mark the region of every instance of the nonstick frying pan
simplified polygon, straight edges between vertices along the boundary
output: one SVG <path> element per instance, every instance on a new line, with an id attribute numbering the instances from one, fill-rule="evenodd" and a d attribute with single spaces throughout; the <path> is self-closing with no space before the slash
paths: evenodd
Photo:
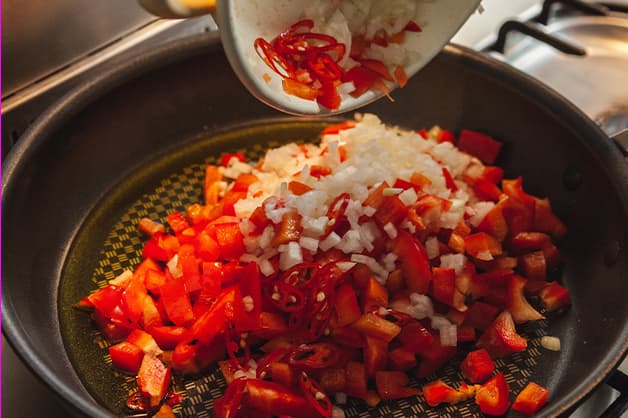
<path id="1" fill-rule="evenodd" d="M 22 137 L 4 162 L 2 206 L 2 296 L 3 332 L 27 365 L 67 402 L 73 414 L 103 417 L 122 414 L 121 404 L 130 379 L 117 375 L 103 360 L 105 351 L 87 316 L 70 308 L 73 303 L 115 273 L 138 262 L 139 237 L 135 231 L 134 216 L 166 213 L 200 198 L 200 167 L 224 151 L 244 150 L 253 156 L 269 145 L 292 140 L 313 140 L 325 121 L 288 118 L 260 104 L 244 90 L 230 70 L 216 36 L 206 35 L 172 43 L 152 52 L 112 64 L 95 79 L 79 87 L 46 111 Z M 573 306 L 564 314 L 523 330 L 531 339 L 531 350 L 499 366 L 505 370 L 514 394 L 530 378 L 551 390 L 551 401 L 539 416 L 567 414 L 613 371 L 628 349 L 628 307 L 626 303 L 628 262 L 628 169 L 618 149 L 587 117 L 547 87 L 503 64 L 463 48 L 449 45 L 418 75 L 394 94 L 395 102 L 380 101 L 363 110 L 379 115 L 385 122 L 411 128 L 439 125 L 455 131 L 465 128 L 483 131 L 505 142 L 499 162 L 508 177 L 523 176 L 525 188 L 535 195 L 550 196 L 554 209 L 570 229 L 560 246 L 565 263 L 559 278 L 571 289 Z M 177 386 L 189 394 L 182 413 L 203 415 L 212 398 L 220 394 L 221 377 L 210 373 L 200 385 L 178 379 Z M 401 402 L 376 411 L 350 404 L 349 415 L 376 416 L 387 414 L 415 415 L 427 410 L 420 402 Z M 546 333 L 560 337 L 563 348 L 558 354 L 540 349 L 537 336 Z M 461 410 L 452 407 L 429 411 L 429 415 L 477 413 L 471 401 Z"/>

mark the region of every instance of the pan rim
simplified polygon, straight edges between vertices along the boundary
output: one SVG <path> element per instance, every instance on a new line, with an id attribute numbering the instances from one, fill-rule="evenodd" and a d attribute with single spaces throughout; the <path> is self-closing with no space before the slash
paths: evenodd
<path id="1" fill-rule="evenodd" d="M 215 34 L 204 34 L 169 43 L 149 53 L 139 55 L 123 62 L 114 62 L 98 75 L 75 88 L 41 114 L 12 149 L 3 163 L 2 184 L 2 204 L 3 208 L 15 184 L 15 175 L 40 143 L 45 142 L 53 132 L 69 120 L 78 111 L 106 93 L 131 79 L 139 77 L 145 73 L 183 59 L 206 53 L 213 48 L 220 48 L 219 36 Z M 556 116 L 560 108 L 567 110 L 567 122 L 580 130 L 585 130 L 587 141 L 583 141 L 595 158 L 605 162 L 604 167 L 621 201 L 624 212 L 628 214 L 628 170 L 619 151 L 610 140 L 604 142 L 598 139 L 606 137 L 599 127 L 572 104 L 553 90 L 535 79 L 496 60 L 461 46 L 451 44 L 445 47 L 444 52 L 463 60 L 465 64 L 493 75 L 499 74 L 502 82 L 539 104 L 547 111 Z M 2 331 L 18 355 L 33 373 L 74 409 L 90 416 L 114 416 L 101 406 L 95 410 L 95 401 L 86 399 L 84 395 L 74 390 L 49 370 L 35 348 L 28 340 L 27 334 L 21 326 L 10 296 L 3 292 L 2 299 Z M 628 324 L 625 324 L 619 338 L 590 377 L 572 390 L 571 396 L 565 396 L 562 403 L 548 405 L 540 416 L 551 416 L 566 413 L 574 408 L 600 384 L 606 379 L 624 357 L 628 349 Z"/>

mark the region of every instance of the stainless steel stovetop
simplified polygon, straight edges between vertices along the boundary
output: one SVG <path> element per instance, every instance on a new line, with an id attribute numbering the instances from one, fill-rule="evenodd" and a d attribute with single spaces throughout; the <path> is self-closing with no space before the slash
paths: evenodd
<path id="1" fill-rule="evenodd" d="M 538 78 L 564 95 L 600 124 L 610 135 L 628 127 L 628 13 L 614 12 L 611 17 L 589 16 L 558 5 L 551 7 L 550 19 L 542 25 L 529 21 L 538 17 L 542 10 L 543 0 L 482 0 L 483 12 L 474 14 L 451 41 L 492 55 Z M 25 82 L 11 90 L 9 95 L 3 96 L 2 123 L 2 158 L 36 116 L 71 88 L 98 71 L 101 65 L 111 59 L 122 59 L 127 54 L 140 53 L 164 42 L 198 33 L 218 30 L 210 16 L 182 21 L 162 21 L 140 16 L 140 27 L 48 74 L 39 77 L 31 82 Z M 2 367 L 2 416 L 8 418 L 45 416 L 54 418 L 68 416 L 61 403 L 50 390 L 41 384 L 21 362 L 3 338 Z M 584 49 L 585 55 L 573 55 L 562 52 L 537 40 L 520 35 L 521 24 L 511 24 L 511 32 L 504 36 L 505 45 L 496 44 L 502 24 L 509 20 L 525 22 L 525 26 L 556 37 L 570 45 Z M 607 385 L 603 385 L 571 416 L 579 418 L 597 417 L 618 398 L 618 392 Z M 628 1 L 614 1 L 613 5 L 628 11 Z M 624 372 L 628 372 L 628 360 L 619 367 Z M 568 0 L 563 3 L 581 3 L 577 0 Z M 5 60 L 20 58 L 4 56 Z M 625 399 L 628 394 L 624 393 L 620 396 Z"/>

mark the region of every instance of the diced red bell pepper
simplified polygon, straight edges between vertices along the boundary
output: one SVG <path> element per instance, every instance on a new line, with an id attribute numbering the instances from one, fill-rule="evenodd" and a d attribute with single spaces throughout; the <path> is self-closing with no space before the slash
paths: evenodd
<path id="1" fill-rule="evenodd" d="M 500 242 L 492 236 L 484 232 L 478 232 L 464 237 L 465 249 L 466 253 L 472 257 L 481 259 L 482 260 L 491 259 L 491 258 L 502 254 L 502 248 Z"/>
<path id="2" fill-rule="evenodd" d="M 527 340 L 518 334 L 517 334 L 513 320 L 511 315 L 508 311 L 504 311 L 499 315 L 491 325 L 478 340 L 477 347 L 484 348 L 494 357 L 504 357 L 510 355 L 511 353 L 525 350 L 527 346 Z"/>
<path id="3" fill-rule="evenodd" d="M 549 396 L 549 392 L 548 390 L 533 382 L 529 382 L 526 386 L 517 396 L 512 406 L 512 409 L 527 416 L 533 416 L 547 403 Z"/>
<path id="4" fill-rule="evenodd" d="M 169 214 L 166 219 L 171 229 L 175 234 L 179 233 L 190 226 L 185 218 L 183 214 L 178 211 L 176 211 Z"/>
<path id="5" fill-rule="evenodd" d="M 359 97 L 371 88 L 375 82 L 375 81 L 379 79 L 379 74 L 361 65 L 358 65 L 345 72 L 341 79 L 342 82 L 353 82 L 356 89 L 349 93 L 352 97 Z"/>
<path id="6" fill-rule="evenodd" d="M 164 273 L 160 271 L 149 270 L 145 272 L 144 280 L 146 289 L 154 296 L 160 296 L 160 287 L 166 283 L 166 277 Z"/>
<path id="7" fill-rule="evenodd" d="M 350 326 L 366 336 L 378 338 L 388 343 L 400 333 L 401 329 L 398 325 L 372 313 L 365 313 Z"/>
<path id="8" fill-rule="evenodd" d="M 119 323 L 113 323 L 110 319 L 106 317 L 97 310 L 93 312 L 92 316 L 96 324 L 100 330 L 105 336 L 109 342 L 114 343 L 119 341 L 125 338 L 129 335 L 132 330 L 132 328 L 124 326 Z"/>
<path id="9" fill-rule="evenodd" d="M 485 134 L 479 132 L 468 130 L 462 130 L 457 144 L 458 148 L 476 157 L 486 164 L 493 164 L 500 152 L 502 144 L 491 137 Z"/>
<path id="10" fill-rule="evenodd" d="M 408 81 L 408 77 L 403 66 L 399 65 L 397 66 L 396 66 L 393 72 L 394 78 L 398 85 L 402 88 L 406 85 Z"/>
<path id="11" fill-rule="evenodd" d="M 472 383 L 481 383 L 487 380 L 493 372 L 495 368 L 494 363 L 487 350 L 482 348 L 468 353 L 460 366 L 463 376 Z"/>
<path id="12" fill-rule="evenodd" d="M 363 348 L 366 344 L 364 335 L 349 326 L 338 328 L 331 328 L 331 336 L 337 343 L 347 347 L 358 348 Z"/>
<path id="13" fill-rule="evenodd" d="M 360 59 L 359 61 L 361 65 L 379 74 L 383 78 L 389 81 L 394 81 L 394 80 L 388 69 L 385 64 L 381 61 L 373 59 Z"/>
<path id="14" fill-rule="evenodd" d="M 363 357 L 367 376 L 374 377 L 376 371 L 383 370 L 386 368 L 388 356 L 388 343 L 381 339 L 374 337 L 367 336 L 366 337 L 366 344 L 363 350 Z"/>
<path id="15" fill-rule="evenodd" d="M 155 340 L 160 348 L 164 350 L 172 350 L 182 341 L 188 339 L 188 329 L 180 326 L 164 325 L 162 326 L 152 326 L 146 329 Z"/>
<path id="16" fill-rule="evenodd" d="M 144 246 L 142 252 L 142 257 L 146 259 L 152 259 L 158 261 L 162 261 L 164 262 L 170 260 L 170 254 L 163 248 L 159 246 L 157 240 L 152 239 L 147 241 Z"/>
<path id="17" fill-rule="evenodd" d="M 156 341 L 152 335 L 140 329 L 135 329 L 127 336 L 126 341 L 134 345 L 140 349 L 146 354 L 158 355 L 162 352 Z"/>
<path id="18" fill-rule="evenodd" d="M 243 378 L 239 378 L 230 382 L 223 396 L 214 401 L 213 408 L 216 418 L 235 418 L 238 414 L 243 398 L 246 386 L 247 386 L 247 379 Z"/>
<path id="19" fill-rule="evenodd" d="M 251 185 L 259 181 L 257 177 L 253 174 L 249 173 L 241 173 L 235 180 L 232 185 L 231 191 L 236 192 L 241 192 L 246 193 Z"/>
<path id="20" fill-rule="evenodd" d="M 246 379 L 246 391 L 248 395 L 246 401 L 252 407 L 264 413 L 275 415 L 304 416 L 308 416 L 312 415 L 312 408 L 305 398 L 297 392 L 282 385 L 269 381 L 254 379 Z"/>
<path id="21" fill-rule="evenodd" d="M 487 329 L 493 322 L 499 312 L 499 308 L 484 302 L 476 301 L 471 304 L 466 312 L 466 315 L 463 324 L 471 326 L 482 331 Z"/>
<path id="22" fill-rule="evenodd" d="M 399 340 L 404 348 L 414 353 L 417 353 L 427 349 L 433 344 L 434 338 L 430 332 L 418 321 L 413 321 L 403 326 L 399 335 Z"/>
<path id="23" fill-rule="evenodd" d="M 141 232 L 151 237 L 157 234 L 165 233 L 165 228 L 163 224 L 154 221 L 149 218 L 145 217 L 141 218 L 138 225 Z"/>
<path id="24" fill-rule="evenodd" d="M 549 199 L 542 199 L 534 198 L 535 202 L 535 206 L 533 224 L 533 230 L 547 233 L 558 239 L 562 238 L 566 233 L 567 229 L 563 222 L 556 216 L 552 210 Z"/>
<path id="25" fill-rule="evenodd" d="M 504 217 L 502 209 L 502 205 L 498 204 L 490 210 L 482 220 L 477 227 L 478 231 L 487 233 L 494 237 L 501 242 L 505 239 L 508 233 L 508 225 Z"/>
<path id="26" fill-rule="evenodd" d="M 154 407 L 158 406 L 161 401 L 167 393 L 170 383 L 171 372 L 169 367 L 167 367 L 155 356 L 151 354 L 147 354 L 143 357 L 137 377 L 137 380 L 140 391 L 148 398 L 150 406 Z"/>
<path id="27" fill-rule="evenodd" d="M 388 290 L 373 277 L 370 274 L 362 293 L 363 308 L 363 312 L 369 312 L 376 310 L 380 307 L 387 307 L 388 303 Z"/>
<path id="28" fill-rule="evenodd" d="M 415 353 L 403 347 L 399 347 L 389 351 L 388 356 L 388 360 L 389 366 L 392 370 L 396 370 L 406 372 L 417 365 Z"/>
<path id="29" fill-rule="evenodd" d="M 275 313 L 267 312 L 260 312 L 259 318 L 260 324 L 259 328 L 254 334 L 265 339 L 271 339 L 277 336 L 284 334 L 288 331 L 288 327 L 284 318 L 280 315 Z"/>
<path id="30" fill-rule="evenodd" d="M 272 381 L 284 386 L 289 387 L 295 387 L 297 384 L 296 376 L 298 372 L 286 363 L 278 362 L 271 363 L 269 368 Z"/>
<path id="31" fill-rule="evenodd" d="M 123 341 L 109 347 L 109 352 L 113 366 L 120 370 L 133 374 L 137 374 L 144 356 L 144 352 L 136 346 L 126 341 Z"/>
<path id="32" fill-rule="evenodd" d="M 477 388 L 476 389 L 475 401 L 479 406 L 481 411 L 485 414 L 496 416 L 502 415 L 506 413 L 510 405 L 509 396 L 509 388 L 503 373 L 499 373 L 484 384 Z"/>
<path id="33" fill-rule="evenodd" d="M 454 404 L 467 399 L 472 395 L 470 393 L 464 393 L 455 389 L 439 379 L 429 383 L 422 388 L 423 394 L 429 406 L 435 407 L 442 403 Z"/>
<path id="34" fill-rule="evenodd" d="M 448 346 L 442 346 L 439 336 L 434 336 L 433 343 L 426 349 L 422 350 L 419 354 L 421 358 L 419 368 L 416 373 L 416 377 L 421 378 L 427 377 L 439 369 L 456 354 L 456 347 Z"/>
<path id="35" fill-rule="evenodd" d="M 245 249 L 243 242 L 243 237 L 238 224 L 239 223 L 219 223 L 214 225 L 216 237 L 216 239 L 220 247 L 222 256 L 226 259 L 231 260 L 238 259 L 244 253 Z"/>
<path id="36" fill-rule="evenodd" d="M 207 345 L 218 335 L 224 332 L 227 325 L 227 321 L 233 319 L 235 299 L 241 296 L 238 286 L 232 286 L 223 290 L 208 310 L 200 317 L 196 320 L 190 328 L 191 334 L 191 338 L 196 339 Z"/>
<path id="37" fill-rule="evenodd" d="M 336 312 L 337 320 L 336 325 L 339 327 L 343 327 L 349 325 L 357 320 L 361 315 L 360 309 L 355 291 L 349 284 L 343 284 L 336 289 L 334 297 L 334 305 Z"/>
<path id="38" fill-rule="evenodd" d="M 356 126 L 356 122 L 353 120 L 347 120 L 342 122 L 325 127 L 321 133 L 321 135 L 333 134 L 337 134 L 341 131 L 343 130 L 350 129 Z"/>
<path id="39" fill-rule="evenodd" d="M 221 164 L 224 168 L 228 166 L 230 161 L 234 158 L 237 160 L 241 162 L 246 163 L 246 158 L 243 153 L 239 152 L 235 152 L 237 153 L 227 153 L 222 155 L 221 158 Z"/>
<path id="40" fill-rule="evenodd" d="M 428 292 L 432 278 L 432 274 L 429 263 L 426 251 L 420 241 L 405 230 L 399 230 L 397 238 L 393 242 L 393 249 L 400 259 L 402 271 L 409 291 L 424 294 Z"/>
<path id="41" fill-rule="evenodd" d="M 561 285 L 556 282 L 551 282 L 548 286 L 545 287 L 539 292 L 539 296 L 544 307 L 549 311 L 554 311 L 570 305 L 571 303 L 569 292 L 567 288 Z"/>
<path id="42" fill-rule="evenodd" d="M 163 319 L 161 313 L 158 308 L 153 298 L 146 294 L 144 296 L 144 307 L 140 324 L 142 328 L 147 329 L 154 326 L 159 326 L 163 325 Z"/>
<path id="43" fill-rule="evenodd" d="M 169 319 L 176 325 L 186 327 L 192 324 L 195 319 L 191 304 L 189 295 L 186 290 L 185 281 L 181 279 L 176 279 L 165 283 L 160 288 L 161 299 Z"/>
<path id="44" fill-rule="evenodd" d="M 527 281 L 526 279 L 515 274 L 510 280 L 508 287 L 506 298 L 506 309 L 510 312 L 515 323 L 519 324 L 535 320 L 543 319 L 544 317 L 529 304 L 524 295 L 524 291 Z"/>
<path id="45" fill-rule="evenodd" d="M 130 325 L 137 324 L 144 311 L 145 305 L 145 299 L 147 296 L 146 289 L 144 285 L 144 278 L 135 276 L 131 280 L 128 286 L 125 290 L 122 297 L 123 304 L 123 308 L 126 313 Z"/>
<path id="46" fill-rule="evenodd" d="M 476 335 L 475 328 L 472 327 L 467 325 L 462 325 L 464 326 L 459 326 L 457 330 L 457 336 L 458 342 L 468 342 L 475 341 L 476 339 Z"/>
<path id="47" fill-rule="evenodd" d="M 293 194 L 297 196 L 303 195 L 305 193 L 313 189 L 309 186 L 301 182 L 297 181 L 292 181 L 288 183 L 288 190 Z"/>
<path id="48" fill-rule="evenodd" d="M 407 374 L 400 371 L 377 371 L 375 374 L 375 380 L 377 391 L 382 400 L 388 400 L 399 399 L 419 395 L 422 391 L 407 386 L 409 381 Z"/>
<path id="49" fill-rule="evenodd" d="M 184 375 L 192 375 L 197 374 L 200 370 L 197 363 L 197 358 L 199 343 L 193 344 L 189 341 L 183 340 L 176 345 L 173 351 L 171 361 L 172 368 L 177 372 Z"/>
<path id="50" fill-rule="evenodd" d="M 331 368 L 325 369 L 320 371 L 318 378 L 319 383 L 324 392 L 330 394 L 334 394 L 338 392 L 346 392 L 346 379 L 345 370 L 342 368 Z"/>
<path id="51" fill-rule="evenodd" d="M 467 308 L 464 299 L 464 295 L 457 290 L 456 285 L 456 278 L 455 269 L 447 268 L 434 267 L 432 270 L 433 275 L 432 290 L 432 294 L 436 300 L 451 306 L 460 311 L 465 311 Z"/>
<path id="52" fill-rule="evenodd" d="M 295 211 L 291 211 L 285 213 L 282 217 L 282 221 L 279 223 L 273 239 L 272 244 L 275 247 L 293 241 L 298 241 L 301 234 L 302 227 L 301 226 L 301 216 Z"/>
<path id="53" fill-rule="evenodd" d="M 368 379 L 365 365 L 362 363 L 354 361 L 349 361 L 345 367 L 346 386 L 348 395 L 363 398 L 367 392 L 367 379 Z"/>
<path id="54" fill-rule="evenodd" d="M 396 196 L 383 196 L 379 206 L 374 214 L 374 218 L 380 227 L 383 227 L 389 223 L 396 226 L 400 224 L 406 217 L 408 213 L 408 209 L 402 201 Z"/>
<path id="55" fill-rule="evenodd" d="M 551 242 L 550 238 L 547 234 L 540 232 L 532 232 L 527 231 L 519 233 L 511 239 L 510 245 L 510 249 L 513 253 L 518 254 L 524 253 L 530 251 L 535 251 L 542 250 L 546 244 Z"/>

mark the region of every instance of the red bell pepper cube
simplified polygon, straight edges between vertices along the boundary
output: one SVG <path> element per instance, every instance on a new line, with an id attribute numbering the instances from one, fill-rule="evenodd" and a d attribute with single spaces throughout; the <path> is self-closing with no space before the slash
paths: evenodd
<path id="1" fill-rule="evenodd" d="M 548 390 L 533 382 L 529 382 L 526 386 L 517 396 L 512 406 L 512 409 L 527 416 L 533 416 L 547 403 L 549 396 L 549 392 Z"/>
<path id="2" fill-rule="evenodd" d="M 284 214 L 280 223 L 279 224 L 272 242 L 272 246 L 278 246 L 284 244 L 286 244 L 291 241 L 298 241 L 301 234 L 302 227 L 301 226 L 301 217 L 295 210 Z"/>
<path id="3" fill-rule="evenodd" d="M 232 286 L 223 290 L 214 303 L 202 316 L 197 319 L 191 327 L 191 338 L 196 339 L 203 343 L 208 345 L 216 336 L 224 332 L 226 328 L 228 320 L 232 320 L 234 311 L 235 299 L 240 297 L 240 292 L 238 286 Z"/>
<path id="4" fill-rule="evenodd" d="M 549 199 L 545 198 L 545 199 L 534 198 L 535 206 L 533 224 L 533 229 L 536 231 L 544 232 L 549 234 L 556 239 L 560 239 L 566 234 L 567 230 L 566 226 L 562 222 L 554 213 L 552 210 Z"/>
<path id="5" fill-rule="evenodd" d="M 454 180 L 454 179 L 449 171 L 446 167 L 442 167 L 442 173 L 445 179 L 445 186 L 453 192 L 457 192 L 458 188 Z"/>
<path id="6" fill-rule="evenodd" d="M 93 312 L 92 317 L 100 331 L 102 332 L 107 340 L 112 343 L 118 342 L 122 340 L 128 336 L 132 330 L 132 328 L 124 326 L 123 324 L 117 323 L 113 323 L 110 319 L 106 317 L 97 310 Z"/>
<path id="7" fill-rule="evenodd" d="M 367 392 L 367 379 L 368 379 L 365 365 L 362 363 L 354 361 L 349 361 L 345 367 L 346 386 L 348 395 L 363 398 Z"/>
<path id="8" fill-rule="evenodd" d="M 190 226 L 185 218 L 183 214 L 178 211 L 176 211 L 169 214 L 166 219 L 171 229 L 175 234 L 179 233 Z"/>
<path id="9" fill-rule="evenodd" d="M 337 90 L 335 84 L 332 82 L 323 82 L 319 91 L 319 94 L 316 98 L 316 102 L 321 105 L 331 110 L 337 109 L 340 107 L 341 99 L 340 95 Z"/>
<path id="10" fill-rule="evenodd" d="M 124 292 L 124 288 L 112 285 L 108 285 L 93 292 L 87 296 L 87 300 L 91 303 L 95 310 L 99 312 L 104 318 L 110 319 L 115 315 L 114 311 L 122 309 L 120 307 L 122 303 L 122 297 Z"/>
<path id="11" fill-rule="evenodd" d="M 215 400 L 214 403 L 213 408 L 216 418 L 235 418 L 238 414 L 243 398 L 246 386 L 247 386 L 247 379 L 241 378 L 230 382 L 223 396 Z"/>
<path id="12" fill-rule="evenodd" d="M 345 326 L 347 327 L 333 328 L 331 330 L 331 337 L 338 343 L 344 346 L 354 348 L 363 348 L 366 344 L 364 335 L 349 326 Z"/>
<path id="13" fill-rule="evenodd" d="M 500 152 L 502 144 L 491 137 L 485 134 L 479 132 L 468 130 L 462 130 L 457 144 L 458 148 L 476 157 L 486 164 L 493 164 Z"/>
<path id="14" fill-rule="evenodd" d="M 503 373 L 499 373 L 482 385 L 476 389 L 475 402 L 479 405 L 480 409 L 484 414 L 496 416 L 502 415 L 506 413 L 510 405 L 509 396 L 509 388 Z"/>
<path id="15" fill-rule="evenodd" d="M 360 332 L 366 336 L 378 338 L 386 342 L 390 342 L 394 338 L 400 333 L 401 329 L 398 325 L 372 313 L 367 313 L 363 315 L 351 325 L 352 328 Z"/>
<path id="16" fill-rule="evenodd" d="M 245 163 L 246 163 L 246 158 L 244 154 L 240 152 L 236 152 L 238 153 L 226 153 L 221 156 L 221 164 L 224 168 L 228 166 L 230 161 L 234 158 L 239 161 Z"/>
<path id="17" fill-rule="evenodd" d="M 172 368 L 177 372 L 184 375 L 191 375 L 196 374 L 200 371 L 197 362 L 197 354 L 200 343 L 192 344 L 186 340 L 185 340 L 178 343 L 173 350 L 171 361 Z"/>
<path id="18" fill-rule="evenodd" d="M 408 77 L 403 66 L 399 65 L 397 65 L 394 70 L 393 74 L 398 85 L 402 88 L 406 85 L 408 81 Z"/>
<path id="19" fill-rule="evenodd" d="M 275 415 L 304 416 L 311 416 L 314 412 L 312 407 L 303 396 L 294 390 L 274 382 L 256 379 L 246 379 L 246 390 L 248 394 L 247 403 L 252 407 L 263 413 Z"/>
<path id="20" fill-rule="evenodd" d="M 140 391 L 148 398 L 150 407 L 157 407 L 166 394 L 170 384 L 171 373 L 170 368 L 165 366 L 155 355 L 147 354 L 143 358 L 138 373 L 137 380 Z"/>
<path id="21" fill-rule="evenodd" d="M 430 375 L 439 369 L 449 361 L 456 353 L 456 347 L 446 346 L 442 346 L 439 335 L 434 337 L 433 343 L 426 349 L 422 350 L 419 354 L 421 358 L 419 367 L 416 373 L 416 378 L 423 378 Z"/>
<path id="22" fill-rule="evenodd" d="M 495 318 L 499 313 L 499 308 L 484 302 L 479 301 L 475 301 L 469 305 L 469 308 L 466 312 L 465 319 L 462 325 L 468 325 L 480 330 L 486 330 L 493 322 Z"/>
<path id="23" fill-rule="evenodd" d="M 400 224 L 408 215 L 408 209 L 398 196 L 384 196 L 381 201 L 381 202 L 374 215 L 374 219 L 380 227 L 383 227 L 389 223 L 396 226 Z"/>
<path id="24" fill-rule="evenodd" d="M 411 388 L 407 386 L 409 381 L 409 379 L 406 373 L 399 371 L 377 371 L 375 374 L 375 380 L 377 391 L 382 400 L 388 400 L 399 399 L 418 395 L 422 392 L 417 389 Z"/>
<path id="25" fill-rule="evenodd" d="M 467 308 L 465 304 L 465 298 L 463 294 L 457 290 L 456 283 L 456 278 L 455 269 L 447 268 L 434 267 L 432 270 L 433 275 L 432 292 L 434 299 L 453 307 L 460 311 L 465 311 Z"/>
<path id="26" fill-rule="evenodd" d="M 135 329 L 127 336 L 126 341 L 134 345 L 140 349 L 146 354 L 158 355 L 162 352 L 160 348 L 155 340 L 152 335 L 140 329 Z"/>
<path id="27" fill-rule="evenodd" d="M 393 242 L 393 251 L 397 254 L 401 261 L 401 268 L 409 291 L 424 294 L 428 292 L 432 278 L 432 273 L 426 251 L 420 241 L 405 230 L 399 230 L 397 238 Z"/>
<path id="28" fill-rule="evenodd" d="M 539 250 L 540 251 L 535 251 L 525 254 L 520 257 L 520 264 L 522 268 L 524 276 L 531 280 L 545 280 L 547 276 L 547 268 L 545 259 L 545 255 L 543 251 Z"/>
<path id="29" fill-rule="evenodd" d="M 127 315 L 129 323 L 129 325 L 137 324 L 139 320 L 142 316 L 145 308 L 145 298 L 148 297 L 144 283 L 144 278 L 136 276 L 131 279 L 131 280 L 128 286 L 125 290 L 122 297 L 123 304 L 123 308 Z"/>
<path id="30" fill-rule="evenodd" d="M 345 370 L 342 368 L 330 368 L 328 369 L 324 369 L 319 373 L 318 380 L 320 385 L 324 392 L 330 394 L 334 394 L 338 392 L 346 392 L 346 379 Z"/>
<path id="31" fill-rule="evenodd" d="M 380 307 L 388 307 L 388 290 L 382 285 L 369 273 L 369 276 L 363 291 L 362 294 L 363 308 L 363 312 L 371 312 L 378 309 Z"/>
<path id="32" fill-rule="evenodd" d="M 219 260 L 221 255 L 221 251 L 218 242 L 213 238 L 210 235 L 207 231 L 201 231 L 196 237 L 196 252 L 199 258 L 206 262 L 213 262 Z"/>
<path id="33" fill-rule="evenodd" d="M 261 280 L 261 275 L 257 263 L 248 263 L 238 270 L 240 289 L 240 293 L 241 299 L 237 305 L 242 308 L 235 317 L 235 323 L 237 331 L 252 331 L 260 329 L 260 315 L 262 311 Z"/>
<path id="34" fill-rule="evenodd" d="M 499 315 L 491 325 L 478 340 L 477 347 L 484 348 L 494 357 L 504 357 L 510 355 L 511 353 L 525 350 L 527 346 L 527 340 L 518 334 L 517 334 L 513 320 L 511 315 L 508 311 L 504 311 Z"/>
<path id="35" fill-rule="evenodd" d="M 147 328 L 147 330 L 155 340 L 159 347 L 165 350 L 172 350 L 182 341 L 188 339 L 189 333 L 187 328 L 179 326 L 165 325 L 161 325 L 157 326 L 152 326 Z"/>
<path id="36" fill-rule="evenodd" d="M 457 336 L 458 342 L 466 342 L 475 341 L 476 339 L 476 335 L 475 328 L 472 327 L 467 325 L 462 325 L 464 326 L 459 326 L 457 330 Z"/>
<path id="37" fill-rule="evenodd" d="M 233 183 L 231 190 L 235 192 L 242 192 L 247 193 L 250 185 L 258 182 L 258 177 L 253 174 L 247 173 L 243 173 L 238 176 Z"/>
<path id="38" fill-rule="evenodd" d="M 165 284 L 160 287 L 161 300 L 166 311 L 168 317 L 175 325 L 187 327 L 193 323 L 194 319 L 194 315 L 191 304 L 189 295 L 186 290 L 185 281 L 181 279 L 175 279 L 165 283 Z"/>
<path id="39" fill-rule="evenodd" d="M 571 303 L 569 292 L 567 288 L 561 285 L 556 282 L 552 282 L 545 287 L 539 292 L 539 296 L 544 307 L 549 311 L 554 311 L 567 306 Z"/>
<path id="40" fill-rule="evenodd" d="M 109 347 L 109 352 L 113 366 L 120 370 L 134 375 L 137 374 L 144 356 L 144 352 L 136 346 L 126 341 L 123 341 Z"/>
<path id="41" fill-rule="evenodd" d="M 156 303 L 153 298 L 146 294 L 144 296 L 144 309 L 142 313 L 141 323 L 140 324 L 142 328 L 147 329 L 154 326 L 159 326 L 163 325 L 163 319 L 161 313 L 158 308 Z"/>
<path id="42" fill-rule="evenodd" d="M 348 82 L 353 82 L 355 87 L 354 91 L 350 92 L 350 95 L 354 97 L 359 97 L 372 87 L 375 81 L 379 79 L 379 74 L 361 65 L 353 67 L 343 74 L 341 79 L 343 83 Z"/>
<path id="43" fill-rule="evenodd" d="M 479 349 L 468 353 L 464 360 L 462 362 L 460 366 L 463 376 L 472 383 L 481 383 L 487 380 L 493 372 L 495 368 L 494 363 L 487 350 L 483 349 Z"/>
<path id="44" fill-rule="evenodd" d="M 339 327 L 343 327 L 349 325 L 357 320 L 361 315 L 360 309 L 355 291 L 349 284 L 343 284 L 336 289 L 334 297 L 334 305 L 336 312 L 337 319 L 336 326 Z"/>
<path id="45" fill-rule="evenodd" d="M 506 296 L 506 309 L 510 312 L 515 323 L 519 324 L 545 318 L 540 313 L 529 304 L 524 295 L 524 291 L 527 281 L 526 279 L 517 275 L 511 277 Z"/>
<path id="46" fill-rule="evenodd" d="M 482 220 L 477 227 L 478 231 L 484 232 L 489 234 L 501 242 L 505 239 L 508 234 L 508 225 L 503 214 L 502 205 L 498 203 L 497 205 L 490 210 Z"/>
<path id="47" fill-rule="evenodd" d="M 195 247 L 190 244 L 184 244 L 179 248 L 178 255 L 178 263 L 183 275 L 185 286 L 187 293 L 193 293 L 201 290 L 201 286 L 199 264 L 196 255 Z"/>
<path id="48" fill-rule="evenodd" d="M 165 228 L 163 224 L 154 221 L 146 217 L 140 219 L 138 224 L 139 230 L 143 233 L 151 237 L 157 234 L 161 234 L 165 232 Z"/>
<path id="49" fill-rule="evenodd" d="M 399 347 L 392 350 L 388 353 L 388 362 L 391 369 L 406 372 L 417 365 L 415 353 L 403 347 Z"/>
<path id="50" fill-rule="evenodd" d="M 404 348 L 414 353 L 417 353 L 429 348 L 434 343 L 434 338 L 430 332 L 418 321 L 413 321 L 403 326 L 399 335 L 399 340 Z"/>
<path id="51" fill-rule="evenodd" d="M 376 371 L 384 370 L 386 367 L 388 356 L 388 343 L 381 339 L 374 337 L 367 336 L 365 338 L 367 343 L 363 349 L 363 357 L 367 376 L 374 377 Z"/>
<path id="52" fill-rule="evenodd" d="M 520 254 L 531 251 L 542 250 L 546 244 L 551 243 L 551 239 L 547 234 L 540 232 L 532 232 L 527 231 L 519 233 L 511 239 L 510 246 L 510 250 L 515 254 Z"/>
<path id="53" fill-rule="evenodd" d="M 466 253 L 475 258 L 486 259 L 487 256 L 491 258 L 502 254 L 502 248 L 500 242 L 492 236 L 484 232 L 478 232 L 464 237 L 465 249 Z"/>
<path id="54" fill-rule="evenodd" d="M 435 407 L 442 403 L 455 404 L 468 398 L 469 394 L 461 392 L 448 385 L 439 379 L 425 385 L 422 389 L 423 394 L 429 406 Z"/>
<path id="55" fill-rule="evenodd" d="M 243 242 L 243 236 L 240 230 L 238 223 L 219 223 L 214 225 L 216 238 L 221 250 L 222 257 L 229 260 L 233 260 L 238 259 L 244 253 L 245 249 Z"/>

